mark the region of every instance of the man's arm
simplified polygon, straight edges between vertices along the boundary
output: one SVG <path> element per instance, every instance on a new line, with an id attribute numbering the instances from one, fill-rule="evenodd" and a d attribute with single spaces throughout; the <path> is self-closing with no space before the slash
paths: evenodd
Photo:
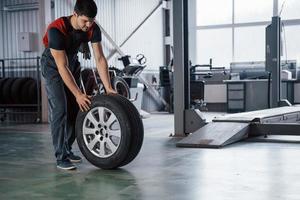
<path id="1" fill-rule="evenodd" d="M 50 48 L 51 53 L 56 63 L 58 70 L 59 73 L 62 78 L 63 81 L 68 88 L 73 94 L 74 95 L 79 106 L 81 111 L 85 111 L 89 110 L 89 106 L 91 103 L 87 95 L 83 94 L 77 85 L 75 81 L 73 76 L 68 67 L 68 61 L 66 55 L 65 50 L 58 50 L 52 49 Z"/>
<path id="2" fill-rule="evenodd" d="M 109 74 L 107 61 L 103 53 L 101 42 L 94 42 L 96 43 L 92 43 L 92 46 L 96 64 L 97 68 L 99 74 L 103 84 L 105 88 L 107 93 L 116 93 L 116 91 L 112 88 Z"/>

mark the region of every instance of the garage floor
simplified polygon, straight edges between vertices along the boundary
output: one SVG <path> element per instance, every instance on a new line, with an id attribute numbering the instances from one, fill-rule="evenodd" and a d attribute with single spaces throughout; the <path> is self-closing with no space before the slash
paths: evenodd
<path id="1" fill-rule="evenodd" d="M 153 114 L 150 119 L 144 119 L 145 133 L 145 139 L 141 152 L 133 162 L 119 170 L 107 171 L 95 168 L 85 160 L 79 165 L 77 171 L 63 171 L 56 168 L 53 152 L 50 133 L 47 125 L 0 125 L 0 199 L 50 199 L 111 200 L 142 199 L 157 200 L 168 199 L 227 200 L 278 200 L 300 200 L 300 138 L 290 137 L 288 142 L 261 142 L 261 139 L 242 142 L 220 149 L 203 149 L 175 148 L 176 139 L 168 137 L 173 130 L 173 116 L 168 114 Z M 207 119 L 216 114 L 206 113 Z M 80 154 L 77 147 L 76 152 Z"/>

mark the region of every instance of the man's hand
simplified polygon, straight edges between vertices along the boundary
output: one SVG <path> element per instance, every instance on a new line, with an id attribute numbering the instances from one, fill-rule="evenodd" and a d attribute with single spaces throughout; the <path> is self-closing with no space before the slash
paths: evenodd
<path id="1" fill-rule="evenodd" d="M 117 93 L 114 89 L 110 88 L 108 89 L 106 89 L 106 93 L 109 94 L 117 94 Z"/>
<path id="2" fill-rule="evenodd" d="M 76 100 L 78 104 L 80 109 L 83 113 L 83 111 L 88 111 L 90 108 L 91 102 L 90 100 L 91 96 L 86 95 L 82 93 L 80 93 L 76 96 Z"/>

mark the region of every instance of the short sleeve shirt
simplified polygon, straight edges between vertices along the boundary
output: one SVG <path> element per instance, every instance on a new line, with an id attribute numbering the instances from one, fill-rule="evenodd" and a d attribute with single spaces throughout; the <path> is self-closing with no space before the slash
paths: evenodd
<path id="1" fill-rule="evenodd" d="M 44 36 L 43 41 L 44 44 L 46 48 L 50 48 L 58 50 L 65 50 L 68 56 L 69 55 L 73 55 L 78 53 L 78 51 L 79 47 L 82 42 L 93 42 L 91 43 L 101 42 L 102 38 L 101 33 L 101 31 L 99 27 L 96 23 L 93 24 L 90 29 L 86 32 L 85 32 L 81 30 L 75 30 L 71 25 L 70 21 L 70 17 L 61 17 L 53 22 L 49 25 L 47 31 Z"/>

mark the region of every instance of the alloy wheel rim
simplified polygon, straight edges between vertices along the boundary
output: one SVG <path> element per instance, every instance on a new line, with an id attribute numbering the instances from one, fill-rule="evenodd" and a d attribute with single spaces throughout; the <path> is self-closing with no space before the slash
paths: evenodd
<path id="1" fill-rule="evenodd" d="M 84 142 L 89 151 L 96 156 L 100 158 L 105 158 L 109 157 L 115 153 L 120 146 L 121 136 L 121 130 L 119 121 L 116 116 L 112 111 L 107 108 L 103 107 L 96 107 L 87 112 L 83 122 L 83 127 L 82 127 Z"/>

